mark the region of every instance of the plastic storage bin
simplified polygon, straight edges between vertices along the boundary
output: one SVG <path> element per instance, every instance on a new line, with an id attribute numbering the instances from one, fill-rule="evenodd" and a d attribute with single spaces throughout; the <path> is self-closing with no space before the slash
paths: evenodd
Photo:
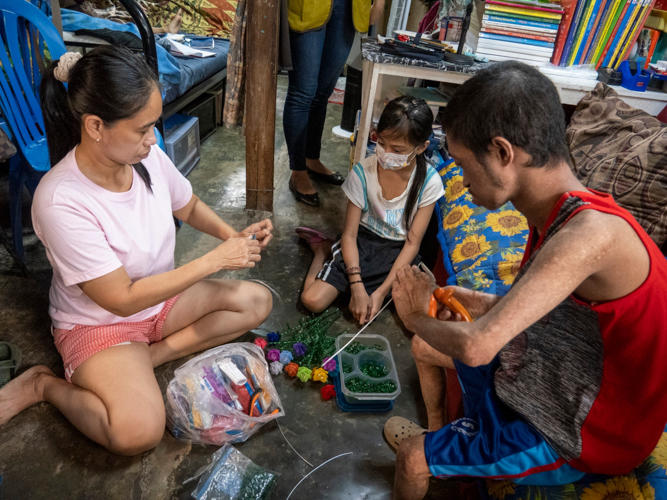
<path id="1" fill-rule="evenodd" d="M 199 130 L 199 122 L 198 118 L 176 114 L 169 118 L 165 123 L 165 143 L 166 153 L 182 174 L 186 176 L 193 170 L 198 163 L 201 157 L 201 148 Z"/>
<path id="2" fill-rule="evenodd" d="M 382 336 L 370 334 L 361 334 L 354 340 L 369 348 L 354 354 L 344 351 L 338 354 L 338 360 L 342 392 L 346 401 L 351 404 L 394 401 L 401 391 L 396 368 L 389 342 Z M 391 393 L 356 393 L 347 388 L 346 382 L 355 378 L 360 378 L 374 382 L 394 381 L 397 389 Z M 371 362 L 385 366 L 387 372 L 386 376 L 377 378 L 366 376 L 361 370 L 364 364 Z M 339 349 L 349 341 L 354 335 L 350 334 L 339 335 L 336 341 L 336 348 Z M 344 365 L 350 365 L 354 369 L 349 373 L 344 373 Z"/>

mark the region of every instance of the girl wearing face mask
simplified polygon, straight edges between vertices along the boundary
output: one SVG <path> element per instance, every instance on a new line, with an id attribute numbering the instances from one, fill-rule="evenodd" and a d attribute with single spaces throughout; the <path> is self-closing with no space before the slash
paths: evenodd
<path id="1" fill-rule="evenodd" d="M 420 260 L 418 250 L 433 212 L 435 201 L 444 194 L 442 182 L 435 169 L 428 165 L 424 155 L 432 129 L 433 115 L 425 101 L 409 97 L 400 97 L 388 103 L 379 119 L 376 153 L 358 163 L 350 173 L 342 187 L 348 198 L 344 232 L 336 242 L 321 233 L 307 228 L 298 228 L 297 232 L 311 247 L 315 255 L 305 281 L 301 299 L 306 308 L 313 312 L 324 311 L 342 291 L 351 295 L 350 310 L 361 325 L 367 323 L 380 309 L 384 300 L 390 293 L 396 270 L 409 263 L 417 264 Z"/>

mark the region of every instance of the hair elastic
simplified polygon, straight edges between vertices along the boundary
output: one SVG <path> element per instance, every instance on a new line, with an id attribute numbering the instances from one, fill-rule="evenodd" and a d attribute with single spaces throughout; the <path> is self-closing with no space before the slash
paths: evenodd
<path id="1" fill-rule="evenodd" d="M 61 56 L 56 67 L 54 68 L 53 73 L 54 77 L 58 80 L 63 83 L 67 83 L 69 78 L 69 74 L 72 68 L 78 61 L 82 56 L 82 54 L 78 52 L 67 52 Z"/>

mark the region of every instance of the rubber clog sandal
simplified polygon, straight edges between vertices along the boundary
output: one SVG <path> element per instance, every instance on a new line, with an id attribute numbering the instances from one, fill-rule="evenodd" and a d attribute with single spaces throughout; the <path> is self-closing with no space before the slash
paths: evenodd
<path id="1" fill-rule="evenodd" d="M 419 436 L 428 432 L 427 430 L 415 423 L 403 417 L 392 417 L 385 423 L 384 430 L 384 435 L 386 440 L 394 449 L 398 449 L 399 445 L 404 439 L 415 436 Z"/>
<path id="2" fill-rule="evenodd" d="M 310 228 L 304 227 L 298 227 L 295 231 L 298 236 L 302 239 L 308 244 L 314 244 L 319 243 L 323 241 L 329 241 L 334 244 L 335 239 L 319 231 Z"/>
<path id="3" fill-rule="evenodd" d="M 20 366 L 21 360 L 21 352 L 17 346 L 8 342 L 0 341 L 0 389 L 16 376 L 16 373 Z"/>

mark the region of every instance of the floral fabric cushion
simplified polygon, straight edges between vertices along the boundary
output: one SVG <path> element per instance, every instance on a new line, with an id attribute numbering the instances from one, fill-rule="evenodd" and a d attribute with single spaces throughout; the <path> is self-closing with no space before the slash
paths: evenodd
<path id="1" fill-rule="evenodd" d="M 578 178 L 589 188 L 611 194 L 617 203 L 632 214 L 659 247 L 667 241 L 667 127 L 654 117 L 643 111 L 635 109 L 623 102 L 615 91 L 601 82 L 579 102 L 567 130 L 567 137 Z"/>
<path id="2" fill-rule="evenodd" d="M 438 239 L 443 252 L 445 268 L 449 276 L 447 284 L 460 286 L 493 294 L 503 295 L 508 292 L 520 267 L 529 231 L 526 218 L 509 203 L 498 209 L 491 211 L 473 204 L 471 195 L 463 185 L 463 174 L 461 169 L 444 151 L 434 153 L 433 158 L 445 188 L 445 195 L 437 202 L 436 207 L 439 223 Z"/>
<path id="3" fill-rule="evenodd" d="M 501 481 L 487 480 L 488 499 L 493 500 L 662 500 L 667 499 L 667 432 L 665 432 L 651 455 L 638 467 L 630 474 L 623 476 L 593 478 L 573 484 L 558 486 L 532 486 L 520 485 L 507 481 Z"/>

